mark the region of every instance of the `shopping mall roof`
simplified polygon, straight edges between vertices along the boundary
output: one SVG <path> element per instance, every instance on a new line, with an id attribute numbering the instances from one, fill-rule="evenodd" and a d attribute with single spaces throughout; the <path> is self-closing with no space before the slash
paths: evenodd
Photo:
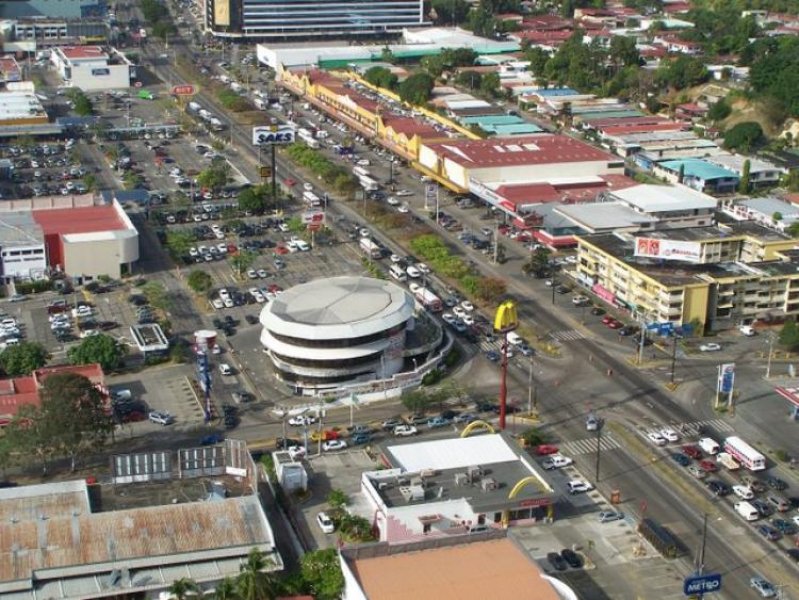
<path id="1" fill-rule="evenodd" d="M 54 234 L 67 235 L 65 234 L 93 233 L 128 229 L 113 205 L 95 206 L 77 207 L 62 209 L 55 209 L 33 210 L 32 215 L 37 224 L 41 227 L 45 235 Z"/>
<path id="2" fill-rule="evenodd" d="M 578 202 L 595 200 L 598 194 L 613 190 L 620 190 L 632 186 L 639 185 L 635 181 L 623 175 L 612 174 L 587 178 L 580 178 L 576 180 L 570 180 L 566 178 L 551 179 L 547 182 L 541 182 L 529 184 L 511 185 L 502 184 L 496 187 L 494 191 L 504 200 L 514 205 L 517 209 L 527 205 L 535 205 L 553 202 Z"/>
<path id="3" fill-rule="evenodd" d="M 394 547 L 391 551 L 369 554 L 343 551 L 343 559 L 366 598 L 373 600 L 403 600 L 409 598 L 416 600 L 483 600 L 487 598 L 513 598 L 519 600 L 558 600 L 562 597 L 555 590 L 555 584 L 512 539 L 483 539 L 473 537 L 465 538 L 455 545 L 427 548 L 407 545 L 408 550 L 403 552 Z"/>
<path id="4" fill-rule="evenodd" d="M 594 147 L 565 135 L 548 134 L 479 140 L 456 140 L 438 143 L 424 144 L 439 155 L 467 168 L 481 168 L 552 164 L 563 164 L 575 162 L 606 162 L 615 160 L 613 156 Z"/>
<path id="5" fill-rule="evenodd" d="M 91 59 L 102 60 L 110 58 L 103 48 L 99 46 L 63 46 L 57 48 L 57 51 L 61 53 L 64 57 L 70 60 L 80 60 Z"/>
<path id="6" fill-rule="evenodd" d="M 640 184 L 620 190 L 614 190 L 611 194 L 625 203 L 638 209 L 642 212 L 647 213 L 712 209 L 716 209 L 719 200 L 711 196 L 682 186 L 675 186 Z"/>
<path id="7" fill-rule="evenodd" d="M 588 203 L 561 205 L 555 208 L 555 212 L 564 216 L 582 228 L 592 233 L 617 229 L 625 229 L 636 228 L 642 225 L 651 225 L 657 222 L 658 218 L 637 212 L 625 204 L 618 202 L 598 202 L 594 203 Z"/>

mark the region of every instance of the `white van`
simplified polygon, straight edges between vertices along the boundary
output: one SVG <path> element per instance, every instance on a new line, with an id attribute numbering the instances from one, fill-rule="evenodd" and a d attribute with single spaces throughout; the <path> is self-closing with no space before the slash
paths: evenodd
<path id="1" fill-rule="evenodd" d="M 734 508 L 736 512 L 742 516 L 745 520 L 750 521 L 754 521 L 758 519 L 760 515 L 756 508 L 749 502 L 745 501 L 734 503 Z"/>
<path id="2" fill-rule="evenodd" d="M 719 444 L 711 438 L 707 437 L 701 438 L 698 442 L 698 446 L 706 453 L 711 455 L 715 455 L 719 452 L 720 448 Z"/>
<path id="3" fill-rule="evenodd" d="M 400 265 L 396 264 L 392 264 L 389 271 L 392 277 L 397 280 L 403 282 L 407 280 L 407 274 L 405 270 Z"/>

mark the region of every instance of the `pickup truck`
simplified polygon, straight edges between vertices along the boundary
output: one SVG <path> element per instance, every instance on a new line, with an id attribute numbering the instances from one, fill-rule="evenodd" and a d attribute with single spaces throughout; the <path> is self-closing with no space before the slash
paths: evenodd
<path id="1" fill-rule="evenodd" d="M 418 432 L 416 427 L 412 425 L 400 425 L 395 428 L 393 432 L 394 436 L 399 437 L 409 437 L 417 434 Z"/>
<path id="2" fill-rule="evenodd" d="M 722 452 L 716 455 L 717 462 L 722 465 L 729 470 L 732 471 L 738 470 L 740 468 L 740 464 L 736 461 L 734 457 L 727 453 Z"/>

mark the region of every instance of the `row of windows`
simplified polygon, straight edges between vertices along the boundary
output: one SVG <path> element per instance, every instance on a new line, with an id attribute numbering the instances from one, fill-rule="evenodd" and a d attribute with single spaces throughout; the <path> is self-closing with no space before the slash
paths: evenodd
<path id="1" fill-rule="evenodd" d="M 23 256 L 40 255 L 44 255 L 44 249 L 38 248 L 39 249 L 17 250 L 13 250 L 3 251 L 2 254 L 3 258 L 14 256 Z"/>
<path id="2" fill-rule="evenodd" d="M 368 335 L 355 338 L 341 339 L 333 339 L 311 340 L 278 334 L 273 331 L 268 332 L 277 340 L 293 346 L 312 348 L 343 348 L 359 346 L 391 337 L 400 332 L 405 330 L 406 326 L 406 321 L 394 327 Z"/>
<path id="3" fill-rule="evenodd" d="M 295 382 L 299 384 L 312 385 L 316 385 L 335 384 L 345 382 L 349 382 L 358 377 L 373 372 L 368 369 L 361 372 L 342 375 L 323 377 L 314 377 L 296 374 L 288 372 L 281 372 L 282 379 L 287 382 Z"/>
<path id="4" fill-rule="evenodd" d="M 288 364 L 299 367 L 307 367 L 324 369 L 345 368 L 350 368 L 362 365 L 373 363 L 380 359 L 381 352 L 374 353 L 361 357 L 342 359 L 320 360 L 302 358 L 290 357 L 273 352 L 272 354 L 280 360 Z"/>

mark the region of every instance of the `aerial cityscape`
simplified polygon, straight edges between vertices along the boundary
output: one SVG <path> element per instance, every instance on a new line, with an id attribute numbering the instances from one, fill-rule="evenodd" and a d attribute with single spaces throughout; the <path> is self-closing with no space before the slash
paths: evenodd
<path id="1" fill-rule="evenodd" d="M 0 586 L 2 600 L 159 599 L 475 600 L 799 599 L 799 5 L 790 0 L 11 0 L 0 3 Z"/>

